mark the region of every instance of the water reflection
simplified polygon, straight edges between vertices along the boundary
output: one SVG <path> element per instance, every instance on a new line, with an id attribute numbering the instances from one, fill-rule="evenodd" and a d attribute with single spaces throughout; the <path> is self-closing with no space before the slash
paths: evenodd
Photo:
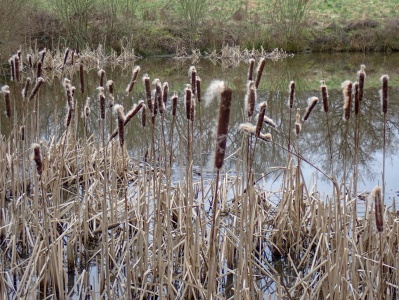
<path id="1" fill-rule="evenodd" d="M 346 124 L 342 119 L 343 96 L 340 85 L 345 79 L 356 81 L 356 72 L 361 64 L 366 64 L 367 73 L 364 96 L 359 117 L 360 143 L 358 154 L 360 188 L 370 189 L 377 184 L 381 184 L 381 159 L 383 135 L 383 124 L 378 92 L 380 85 L 379 79 L 382 74 L 390 75 L 389 104 L 387 130 L 387 191 L 390 198 L 398 188 L 392 180 L 397 175 L 394 167 L 388 162 L 398 155 L 398 135 L 399 121 L 397 112 L 399 104 L 398 95 L 398 81 L 396 68 L 399 58 L 397 54 L 388 56 L 376 55 L 352 54 L 324 55 L 299 55 L 279 61 L 267 61 L 262 80 L 258 92 L 258 102 L 267 101 L 267 115 L 278 124 L 276 129 L 266 128 L 265 131 L 272 132 L 274 143 L 260 143 L 257 147 L 257 154 L 253 165 L 258 177 L 269 171 L 271 167 L 282 166 L 286 164 L 287 153 L 275 144 L 287 146 L 288 133 L 294 129 L 294 118 L 289 125 L 290 115 L 287 105 L 288 95 L 288 84 L 293 79 L 296 84 L 296 94 L 293 112 L 299 107 L 303 113 L 307 105 L 306 101 L 309 96 L 320 96 L 320 79 L 325 80 L 329 90 L 330 110 L 327 117 L 322 111 L 320 103 L 305 123 L 299 139 L 298 149 L 305 158 L 329 174 L 330 170 L 329 138 L 328 126 L 331 134 L 333 165 L 339 179 L 343 176 L 343 163 L 346 158 L 348 183 L 352 175 L 355 148 L 354 137 L 355 119 L 354 114 Z M 243 120 L 244 97 L 246 87 L 247 65 L 244 61 L 233 67 L 227 66 L 218 62 L 202 61 L 196 65 L 198 74 L 201 78 L 203 92 L 213 79 L 224 79 L 233 90 L 233 99 L 226 169 L 235 169 L 241 156 L 239 150 L 242 144 L 242 135 L 239 131 L 239 125 Z M 179 168 L 186 164 L 185 157 L 187 133 L 183 96 L 184 85 L 189 82 L 187 71 L 190 65 L 190 61 L 180 62 L 170 59 L 147 59 L 135 63 L 141 66 L 140 79 L 146 72 L 151 79 L 158 78 L 169 83 L 171 94 L 175 90 L 179 96 L 179 106 L 173 143 L 176 167 L 175 181 L 181 179 Z M 61 74 L 45 73 L 46 84 L 40 91 L 38 99 L 40 112 L 40 138 L 47 140 L 52 136 L 59 138 L 65 130 L 64 120 L 67 113 L 66 99 L 61 83 L 64 77 L 70 78 L 75 86 L 79 86 L 78 68 Z M 218 103 L 214 102 L 207 107 L 197 104 L 194 128 L 194 169 L 200 165 L 200 157 L 206 167 L 204 172 L 212 175 L 213 169 L 214 135 L 217 117 Z M 92 114 L 89 119 L 88 133 L 99 139 L 99 103 L 96 88 L 98 84 L 97 70 L 91 70 L 86 75 L 86 90 L 83 95 L 77 88 L 76 99 L 79 113 L 77 117 L 77 137 L 83 137 L 83 123 L 80 114 L 87 97 L 91 98 Z M 145 99 L 145 91 L 140 81 L 136 84 L 133 92 L 129 97 L 125 93 L 125 89 L 130 79 L 133 65 L 105 67 L 107 79 L 113 79 L 115 88 L 115 101 L 124 105 L 126 111 L 141 99 Z M 126 140 L 130 155 L 139 161 L 148 153 L 150 145 L 151 127 L 149 121 L 144 129 L 140 124 L 140 118 L 135 117 L 127 127 Z M 12 91 L 12 96 L 17 106 L 26 105 L 28 113 L 25 119 L 25 124 L 28 128 L 33 123 L 34 103 L 22 103 L 19 97 L 22 84 L 8 82 Z M 166 144 L 170 144 L 169 135 L 171 120 L 171 104 L 168 102 L 164 120 Z M 1 133 L 6 136 L 11 132 L 13 120 L 1 115 Z M 107 133 L 112 132 L 116 125 L 115 117 L 107 110 Z M 156 123 L 156 140 L 162 141 L 161 131 L 162 122 L 159 116 Z M 156 153 L 163 151 L 163 143 L 157 143 Z M 304 172 L 308 174 L 316 170 L 308 166 Z M 275 174 L 265 178 L 273 180 Z M 202 148 L 200 153 L 199 144 L 201 139 Z M 20 115 L 17 123 L 22 123 Z M 0 107 L 4 112 L 4 104 Z"/>

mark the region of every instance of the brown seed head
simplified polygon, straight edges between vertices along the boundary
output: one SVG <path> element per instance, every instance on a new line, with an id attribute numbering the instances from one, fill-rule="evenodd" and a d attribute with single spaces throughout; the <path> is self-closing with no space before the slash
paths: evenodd
<path id="1" fill-rule="evenodd" d="M 380 90 L 381 104 L 382 109 L 382 113 L 385 114 L 387 113 L 388 103 L 388 82 L 389 78 L 388 75 L 383 75 L 380 79 L 382 83 L 382 89 Z"/>
<path id="2" fill-rule="evenodd" d="M 384 203 L 383 203 L 381 187 L 377 186 L 373 189 L 371 195 L 374 200 L 375 204 L 375 213 L 376 225 L 378 232 L 382 232 L 383 230 L 383 226 L 384 222 L 383 218 L 384 208 Z"/>
<path id="3" fill-rule="evenodd" d="M 310 97 L 308 100 L 308 106 L 305 112 L 303 119 L 303 121 L 306 121 L 310 115 L 310 114 L 316 105 L 319 99 L 316 97 Z"/>

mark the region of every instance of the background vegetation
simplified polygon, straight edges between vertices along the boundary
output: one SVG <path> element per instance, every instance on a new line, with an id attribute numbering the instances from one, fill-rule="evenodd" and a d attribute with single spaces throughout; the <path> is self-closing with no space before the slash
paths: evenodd
<path id="1" fill-rule="evenodd" d="M 290 51 L 399 51 L 399 18 L 396 13 L 399 9 L 397 0 L 378 1 L 366 0 L 268 0 L 234 0 L 230 1 L 190 0 L 15 0 L 5 0 L 0 8 L 1 17 L 0 24 L 0 53 L 3 64 L 18 46 L 57 48 L 67 46 L 76 50 L 87 46 L 94 48 L 101 44 L 109 51 L 112 49 L 119 52 L 125 47 L 132 47 L 142 55 L 167 54 L 175 53 L 177 47 L 194 48 L 210 52 L 225 45 L 238 45 L 244 48 L 259 48 L 272 49 L 278 47 Z"/>

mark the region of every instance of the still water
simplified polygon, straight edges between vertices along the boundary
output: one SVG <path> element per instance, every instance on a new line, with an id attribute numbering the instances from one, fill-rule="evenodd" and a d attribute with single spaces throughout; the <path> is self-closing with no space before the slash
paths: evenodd
<path id="1" fill-rule="evenodd" d="M 262 132 L 270 132 L 273 137 L 273 143 L 260 142 L 257 146 L 254 164 L 257 179 L 261 179 L 270 190 L 278 190 L 280 172 L 272 170 L 277 167 L 285 167 L 287 162 L 287 152 L 277 145 L 287 147 L 289 134 L 294 141 L 294 115 L 298 107 L 304 114 L 309 96 L 321 97 L 320 81 L 325 80 L 329 93 L 330 110 L 327 116 L 321 109 L 321 103 L 318 104 L 308 120 L 302 124 L 302 131 L 297 141 L 300 154 L 315 166 L 331 176 L 330 141 L 331 142 L 333 169 L 337 178 L 342 181 L 344 161 L 346 160 L 347 185 L 351 183 L 355 150 L 354 135 L 356 121 L 353 111 L 350 121 L 344 122 L 342 118 L 343 97 L 341 83 L 346 80 L 356 82 L 361 63 L 366 65 L 366 76 L 364 96 L 359 117 L 360 144 L 357 151 L 359 167 L 358 192 L 369 191 L 378 184 L 382 185 L 383 143 L 383 121 L 379 93 L 381 86 L 380 77 L 384 74 L 389 75 L 389 103 L 387 116 L 386 145 L 386 180 L 385 199 L 393 199 L 399 190 L 399 155 L 398 145 L 399 123 L 399 80 L 398 75 L 399 55 L 366 54 L 308 54 L 291 57 L 277 61 L 267 60 L 258 92 L 257 104 L 267 101 L 266 115 L 275 121 L 277 128 L 264 127 Z M 175 163 L 174 181 L 181 180 L 185 170 L 183 157 L 185 152 L 186 123 L 183 98 L 185 85 L 189 82 L 188 71 L 193 62 L 152 58 L 115 66 L 99 65 L 86 73 L 86 90 L 82 95 L 79 90 L 79 69 L 70 69 L 62 73 L 44 73 L 46 82 L 39 95 L 40 123 L 40 138 L 47 141 L 52 136 L 60 137 L 65 130 L 64 120 L 67 112 L 67 105 L 62 83 L 63 78 L 69 78 L 77 88 L 76 99 L 79 113 L 78 136 L 84 135 L 80 114 L 87 97 L 91 98 L 91 114 L 88 126 L 90 134 L 99 139 L 99 102 L 96 88 L 99 82 L 97 71 L 102 67 L 106 72 L 106 80 L 113 80 L 115 88 L 115 102 L 124 105 L 126 112 L 141 99 L 146 99 L 141 78 L 136 84 L 132 94 L 126 96 L 125 89 L 130 80 L 133 66 L 141 65 L 141 75 L 148 74 L 152 80 L 156 78 L 169 83 L 171 96 L 175 91 L 179 96 L 179 106 L 174 143 Z M 229 133 L 227 158 L 223 172 L 234 172 L 241 158 L 242 135 L 239 131 L 239 126 L 243 121 L 248 65 L 247 61 L 203 61 L 194 62 L 198 74 L 202 78 L 202 94 L 214 79 L 224 80 L 233 90 L 233 99 Z M 201 157 L 204 165 L 203 176 L 213 178 L 213 158 L 215 139 L 214 135 L 218 114 L 218 101 L 214 100 L 207 106 L 203 103 L 197 104 L 194 128 L 194 170 L 198 172 Z M 151 126 L 141 127 L 140 118 L 135 117 L 127 127 L 126 142 L 131 156 L 140 162 L 149 150 Z M 308 187 L 324 196 L 332 193 L 332 183 L 308 163 L 302 163 L 303 171 Z M 294 106 L 290 125 L 290 112 L 287 104 L 289 83 L 292 79 L 296 84 Z M 9 119 L 1 113 L 1 133 L 6 136 L 10 129 Z M 109 111 L 107 115 L 108 133 L 117 126 L 115 116 Z M 164 119 L 165 132 L 169 132 L 171 104 L 169 100 Z M 9 84 L 12 92 L 19 93 L 18 86 L 12 82 L 7 82 L 7 74 L 3 74 L 2 82 Z M 160 137 L 161 121 L 158 121 L 156 136 Z M 6 111 L 2 102 L 0 109 Z M 160 145 L 157 152 L 163 151 Z M 201 139 L 201 150 L 198 144 Z"/>

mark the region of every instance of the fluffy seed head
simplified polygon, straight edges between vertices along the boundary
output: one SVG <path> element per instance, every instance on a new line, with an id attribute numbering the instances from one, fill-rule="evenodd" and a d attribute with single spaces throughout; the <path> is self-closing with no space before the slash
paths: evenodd
<path id="1" fill-rule="evenodd" d="M 383 231 L 384 220 L 383 219 L 384 205 L 382 197 L 382 194 L 381 187 L 377 186 L 373 189 L 371 195 L 374 200 L 375 204 L 375 211 L 376 227 L 379 233 Z"/>
<path id="2" fill-rule="evenodd" d="M 215 80 L 211 82 L 204 96 L 205 104 L 205 106 L 209 106 L 212 101 L 216 98 L 219 97 L 224 90 L 225 89 L 225 85 L 224 81 L 219 80 Z"/>

